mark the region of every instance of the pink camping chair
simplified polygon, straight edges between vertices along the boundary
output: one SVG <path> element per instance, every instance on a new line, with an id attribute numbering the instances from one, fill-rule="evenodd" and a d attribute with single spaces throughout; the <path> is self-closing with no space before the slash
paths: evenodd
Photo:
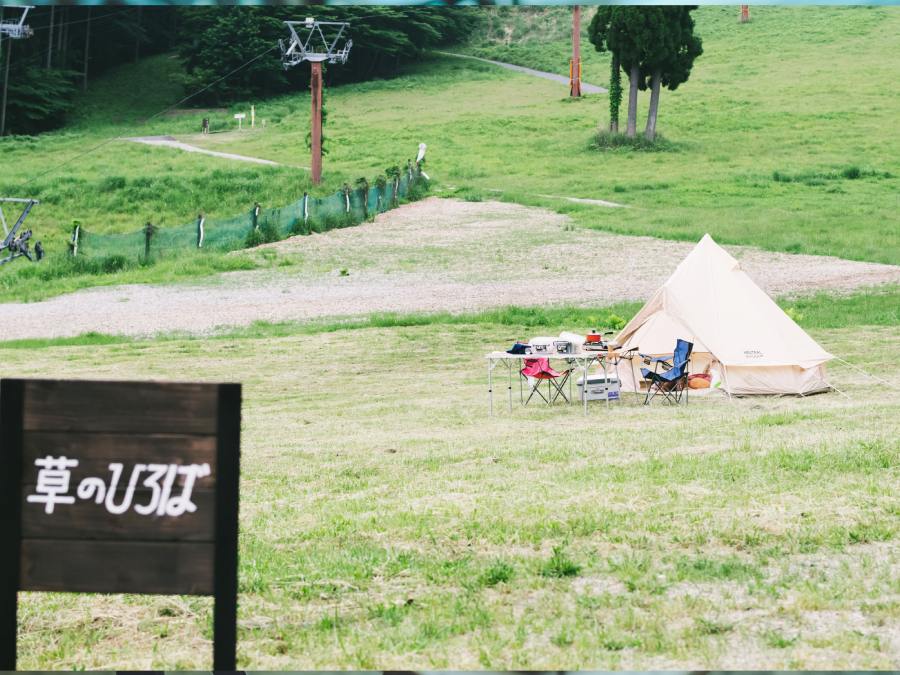
<path id="1" fill-rule="evenodd" d="M 560 395 L 568 403 L 569 399 L 564 392 L 563 388 L 569 379 L 571 370 L 557 371 L 550 367 L 549 359 L 545 358 L 524 359 L 524 366 L 520 372 L 520 399 L 524 397 L 521 386 L 523 381 L 529 381 L 530 391 L 528 398 L 524 402 L 524 406 L 528 404 L 536 392 L 548 405 L 552 405 Z M 547 381 L 548 395 L 544 396 L 540 389 L 543 381 Z"/>

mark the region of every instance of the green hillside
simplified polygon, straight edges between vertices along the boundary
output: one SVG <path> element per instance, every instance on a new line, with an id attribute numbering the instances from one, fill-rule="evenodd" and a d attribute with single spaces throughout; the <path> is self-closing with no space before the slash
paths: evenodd
<path id="1" fill-rule="evenodd" d="M 687 84 L 662 96 L 659 127 L 668 144 L 662 152 L 598 151 L 589 146 L 596 127 L 607 123 L 607 99 L 602 94 L 571 102 L 564 86 L 463 59 L 438 56 L 415 65 L 399 78 L 329 89 L 324 193 L 411 157 L 419 141 L 428 143 L 428 172 L 445 191 L 546 206 L 571 214 L 580 225 L 612 231 L 693 240 L 710 231 L 721 242 L 751 244 L 771 249 L 900 264 L 900 238 L 894 217 L 900 204 L 900 140 L 894 130 L 900 105 L 890 83 L 900 80 L 900 55 L 895 48 L 900 24 L 900 8 L 754 8 L 751 24 L 738 25 L 734 7 L 703 7 L 695 13 L 705 50 Z M 0 140 L 4 164 L 0 192 L 43 200 L 29 223 L 57 257 L 73 219 L 94 231 L 134 231 L 149 220 L 163 227 L 192 221 L 200 210 L 215 218 L 245 211 L 256 201 L 271 206 L 292 202 L 307 188 L 308 94 L 252 102 L 265 126 L 238 134 L 231 114 L 249 109 L 249 102 L 221 111 L 188 111 L 151 117 L 181 97 L 177 60 L 161 55 L 107 74 L 79 102 L 71 126 L 39 137 L 13 137 Z M 470 48 L 486 55 L 564 72 L 568 55 L 564 16 L 555 16 L 550 40 L 526 40 L 538 18 L 523 19 L 522 35 L 507 46 L 490 40 L 485 28 Z M 109 139 L 150 134 L 169 134 L 204 147 L 271 159 L 286 166 L 266 167 Z M 585 40 L 585 79 L 603 85 L 608 63 Z M 612 209 L 566 201 L 565 197 L 612 200 L 632 208 Z M 204 115 L 211 115 L 216 133 L 203 138 L 196 132 Z"/>

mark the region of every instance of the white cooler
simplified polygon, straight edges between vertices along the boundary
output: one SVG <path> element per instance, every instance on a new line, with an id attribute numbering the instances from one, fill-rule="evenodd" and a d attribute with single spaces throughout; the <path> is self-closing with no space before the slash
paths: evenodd
<path id="1" fill-rule="evenodd" d="M 595 400 L 619 400 L 620 394 L 620 384 L 618 380 L 615 376 L 610 375 L 606 377 L 601 373 L 594 375 L 588 375 L 588 380 L 586 396 L 588 401 Z M 577 381 L 578 395 L 580 401 L 584 402 L 583 385 L 583 377 L 579 377 Z"/>

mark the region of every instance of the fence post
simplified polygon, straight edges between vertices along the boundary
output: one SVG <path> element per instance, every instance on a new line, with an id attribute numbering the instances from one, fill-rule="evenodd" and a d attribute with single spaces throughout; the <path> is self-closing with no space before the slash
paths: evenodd
<path id="1" fill-rule="evenodd" d="M 205 235 L 204 227 L 205 223 L 205 218 L 202 213 L 198 214 L 197 227 L 197 247 L 202 248 L 203 243 Z"/>
<path id="2" fill-rule="evenodd" d="M 308 192 L 305 191 L 303 197 L 303 216 L 304 224 L 307 223 L 309 217 L 308 202 Z"/>
<path id="3" fill-rule="evenodd" d="M 150 254 L 151 244 L 151 240 L 156 230 L 156 228 L 152 223 L 148 221 L 144 227 L 145 245 L 144 250 L 144 254 L 145 260 L 149 260 Z"/>
<path id="4" fill-rule="evenodd" d="M 260 211 L 260 203 L 256 202 L 251 213 L 252 226 L 253 230 L 258 230 L 258 218 Z"/>
<path id="5" fill-rule="evenodd" d="M 73 223 L 73 228 L 72 239 L 70 244 L 70 248 L 72 257 L 77 257 L 79 238 L 80 229 L 80 225 L 77 221 Z"/>

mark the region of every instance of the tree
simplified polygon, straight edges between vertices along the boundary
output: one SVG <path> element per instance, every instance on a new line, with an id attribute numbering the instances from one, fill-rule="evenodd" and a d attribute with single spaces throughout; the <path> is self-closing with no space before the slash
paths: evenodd
<path id="1" fill-rule="evenodd" d="M 694 34 L 694 22 L 690 13 L 696 6 L 664 6 L 651 8 L 660 11 L 657 23 L 657 42 L 648 50 L 642 67 L 649 78 L 643 83 L 651 92 L 645 135 L 648 140 L 655 139 L 660 89 L 662 85 L 673 91 L 689 78 L 694 60 L 702 54 L 702 40 Z"/>
<path id="2" fill-rule="evenodd" d="M 476 17 L 471 12 L 440 8 L 367 6 L 361 7 L 316 7 L 314 12 L 288 7 L 185 7 L 178 9 L 181 24 L 176 48 L 189 73 L 185 83 L 189 90 L 198 89 L 216 77 L 256 57 L 268 47 L 275 47 L 279 38 L 288 37 L 282 21 L 312 15 L 319 20 L 348 21 L 354 45 L 348 63 L 325 71 L 328 85 L 397 75 L 401 64 L 413 62 L 427 50 L 438 45 L 460 40 Z M 278 49 L 273 50 L 205 92 L 198 100 L 219 103 L 301 90 L 309 85 L 309 68 L 298 68 L 285 72 L 281 66 Z"/>
<path id="3" fill-rule="evenodd" d="M 589 38 L 598 51 L 610 51 L 613 60 L 618 62 L 616 70 L 616 80 L 620 69 L 625 70 L 629 78 L 629 94 L 626 133 L 630 138 L 636 134 L 637 101 L 641 71 L 642 42 L 640 27 L 642 23 L 641 7 L 621 6 L 606 6 L 599 8 L 589 28 Z M 614 102 L 611 97 L 611 126 L 614 119 L 618 129 L 618 101 L 614 112 L 612 108 Z"/>
<path id="4" fill-rule="evenodd" d="M 617 54 L 611 54 L 610 75 L 608 92 L 610 115 L 609 130 L 614 133 L 618 133 L 619 115 L 622 95 L 621 80 L 621 68 Z M 588 28 L 589 38 L 597 51 L 602 53 L 608 50 L 607 45 L 609 28 L 613 7 L 607 6 L 599 6 Z"/>
<path id="5" fill-rule="evenodd" d="M 694 23 L 690 13 L 695 6 L 608 6 L 599 8 L 589 29 L 589 38 L 598 51 L 610 51 L 613 61 L 613 74 L 610 85 L 611 129 L 618 126 L 618 101 L 614 101 L 613 90 L 620 68 L 628 73 L 630 84 L 626 135 L 632 137 L 636 136 L 638 91 L 650 89 L 651 95 L 645 134 L 649 140 L 655 138 L 660 90 L 663 85 L 672 91 L 688 79 L 694 61 L 702 52 L 702 41 L 693 33 Z"/>

